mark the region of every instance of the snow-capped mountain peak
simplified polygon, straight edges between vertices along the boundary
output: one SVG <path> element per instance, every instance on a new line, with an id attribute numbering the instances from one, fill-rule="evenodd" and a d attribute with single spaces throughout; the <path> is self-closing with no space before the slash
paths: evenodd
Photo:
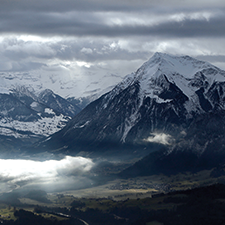
<path id="1" fill-rule="evenodd" d="M 146 62 L 143 66 L 147 68 L 151 68 L 152 66 L 153 65 L 159 67 L 157 68 L 163 72 L 164 72 L 168 71 L 172 73 L 177 73 L 181 74 L 186 78 L 192 78 L 192 77 L 197 71 L 213 67 L 213 68 L 218 69 L 210 63 L 198 60 L 186 55 L 187 56 L 175 56 L 164 53 L 162 53 L 156 52 L 150 60 Z"/>
<path id="2" fill-rule="evenodd" d="M 54 150 L 59 149 L 70 151 L 74 154 L 78 153 L 85 154 L 85 150 L 88 156 L 94 154 L 103 157 L 103 155 L 115 157 L 115 154 L 122 155 L 128 150 L 128 155 L 143 154 L 146 148 L 150 151 L 156 147 L 151 142 L 156 142 L 165 145 L 155 156 L 157 168 L 166 168 L 167 160 L 172 168 L 178 164 L 181 168 L 207 164 L 206 166 L 224 165 L 225 127 L 225 72 L 214 66 L 209 63 L 197 60 L 188 56 L 176 56 L 160 53 L 156 53 L 152 58 L 145 63 L 135 72 L 128 75 L 111 91 L 107 93 L 90 104 L 72 119 L 64 128 L 47 139 L 38 146 L 41 149 L 45 148 Z M 147 164 L 152 163 L 152 155 L 144 162 Z M 198 161 L 201 156 L 202 161 Z"/>
<path id="3" fill-rule="evenodd" d="M 175 56 L 163 53 L 155 53 L 152 58 L 141 66 L 137 71 L 135 75 L 136 79 L 140 80 L 143 76 L 146 77 L 155 79 L 162 74 L 166 75 L 169 81 L 174 81 L 175 82 L 177 78 L 176 75 L 180 75 L 181 76 L 185 79 L 193 79 L 197 72 L 207 72 L 206 75 L 208 79 L 212 79 L 213 77 L 213 81 L 220 81 L 224 80 L 225 76 L 225 72 L 209 63 L 195 59 L 189 56 Z M 221 76 L 216 76 L 219 72 Z M 209 70 L 210 68 L 210 71 L 206 71 Z"/>
<path id="4" fill-rule="evenodd" d="M 200 87 L 204 87 L 204 92 L 207 92 L 214 82 L 223 82 L 225 79 L 225 71 L 218 68 L 207 62 L 201 61 L 193 58 L 189 56 L 175 56 L 163 53 L 157 52 L 134 73 L 127 75 L 122 82 L 117 85 L 111 93 L 110 100 L 121 91 L 137 82 L 140 87 L 139 97 L 143 100 L 144 98 L 149 97 L 156 100 L 156 102 L 161 103 L 167 102 L 171 99 L 167 98 L 167 99 L 160 97 L 160 95 L 166 87 L 169 88 L 170 84 L 174 84 L 189 100 L 185 107 L 189 113 L 193 108 L 195 112 L 197 108 L 201 108 L 196 98 L 196 92 Z"/>
<path id="5" fill-rule="evenodd" d="M 197 60 L 188 56 L 177 56 L 161 53 L 155 53 L 153 57 L 142 65 L 137 71 L 126 76 L 114 89 L 97 100 L 98 104 L 93 102 L 94 107 L 90 115 L 89 111 L 93 104 L 84 110 L 84 113 L 72 120 L 69 130 L 75 130 L 83 124 L 88 124 L 81 129 L 87 130 L 91 126 L 96 127 L 99 132 L 95 138 L 99 140 L 111 135 L 115 137 L 124 143 L 130 140 L 137 140 L 141 137 L 145 139 L 147 134 L 161 130 L 176 130 L 175 127 L 185 124 L 196 116 L 210 111 L 219 106 L 221 109 L 225 109 L 225 87 L 224 83 L 225 77 L 225 72 L 214 66 L 209 63 Z M 82 136 L 82 132 L 80 129 L 76 135 Z M 114 133 L 109 133 L 115 128 Z M 67 129 L 66 133 L 70 133 Z"/>

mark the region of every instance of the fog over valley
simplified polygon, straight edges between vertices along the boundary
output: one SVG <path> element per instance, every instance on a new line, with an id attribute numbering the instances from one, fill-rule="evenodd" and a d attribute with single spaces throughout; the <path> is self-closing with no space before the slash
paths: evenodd
<path id="1" fill-rule="evenodd" d="M 42 189 L 50 192 L 66 190 L 72 188 L 80 188 L 86 185 L 90 185 L 91 181 L 85 175 L 87 176 L 89 171 L 91 170 L 94 165 L 93 160 L 81 157 L 77 157 L 65 156 L 65 158 L 58 160 L 36 161 L 32 160 L 18 159 L 0 159 L 0 171 L 1 192 L 9 192 L 15 189 L 21 188 L 38 189 Z"/>

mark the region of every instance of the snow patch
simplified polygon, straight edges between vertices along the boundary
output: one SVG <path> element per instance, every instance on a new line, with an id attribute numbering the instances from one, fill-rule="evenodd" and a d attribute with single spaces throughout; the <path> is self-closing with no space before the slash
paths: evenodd
<path id="1" fill-rule="evenodd" d="M 30 105 L 31 108 L 35 108 L 38 107 L 39 103 L 35 102 L 32 102 Z"/>
<path id="2" fill-rule="evenodd" d="M 80 125 L 76 125 L 72 128 L 82 128 L 89 124 L 90 122 L 91 121 L 86 121 L 84 124 Z"/>
<path id="3" fill-rule="evenodd" d="M 48 108 L 45 108 L 45 113 L 51 114 L 55 115 L 55 113 L 52 109 Z"/>
<path id="4" fill-rule="evenodd" d="M 43 117 L 38 120 L 39 121 L 28 122 L 24 122 L 16 120 L 13 120 L 9 118 L 4 118 L 0 120 L 0 133 L 4 134 L 8 136 L 12 136 L 19 137 L 14 135 L 20 135 L 15 131 L 31 132 L 36 135 L 48 136 L 58 131 L 64 127 L 67 123 L 69 120 L 69 118 L 62 115 L 58 115 L 60 116 L 55 116 L 51 118 L 47 117 L 43 118 Z M 11 132 L 10 129 L 14 129 Z"/>

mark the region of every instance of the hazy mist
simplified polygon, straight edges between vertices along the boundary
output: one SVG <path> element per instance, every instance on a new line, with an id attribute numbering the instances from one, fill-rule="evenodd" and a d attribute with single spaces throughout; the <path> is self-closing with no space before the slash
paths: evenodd
<path id="1" fill-rule="evenodd" d="M 65 156 L 65 158 L 58 160 L 36 161 L 32 160 L 8 159 L 0 159 L 0 188 L 1 192 L 9 192 L 15 189 L 22 188 L 41 188 L 49 192 L 54 191 L 66 190 L 67 189 L 74 188 L 74 189 L 83 187 L 87 185 L 91 185 L 91 180 L 87 177 L 88 173 L 94 165 L 91 159 L 86 158 L 82 157 L 77 157 Z"/>

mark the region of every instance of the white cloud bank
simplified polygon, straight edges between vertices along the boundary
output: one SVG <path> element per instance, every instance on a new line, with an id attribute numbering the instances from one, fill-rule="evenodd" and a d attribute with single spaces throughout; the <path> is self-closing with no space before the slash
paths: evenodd
<path id="1" fill-rule="evenodd" d="M 81 185 L 82 181 L 88 182 L 83 176 L 87 174 L 91 169 L 94 165 L 91 159 L 80 157 L 75 157 L 67 156 L 60 161 L 55 160 L 41 161 L 26 160 L 12 159 L 0 159 L 0 186 L 1 192 L 6 192 L 19 187 L 36 185 L 40 187 L 41 186 L 48 189 L 55 190 L 60 188 L 65 189 L 72 186 L 76 187 L 77 185 Z"/>

